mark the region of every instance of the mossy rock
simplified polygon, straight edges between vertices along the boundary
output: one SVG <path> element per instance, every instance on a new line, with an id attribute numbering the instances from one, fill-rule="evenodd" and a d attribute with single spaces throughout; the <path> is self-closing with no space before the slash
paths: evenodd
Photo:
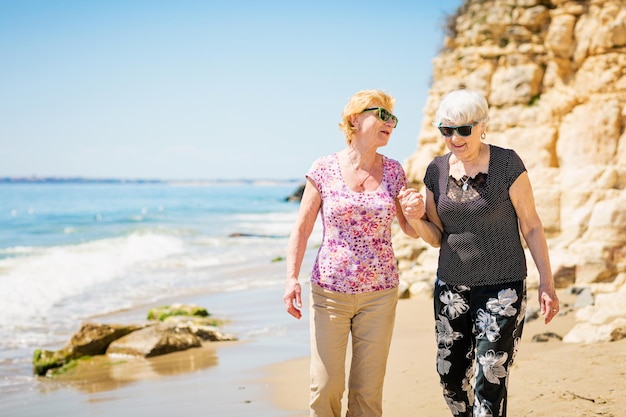
<path id="1" fill-rule="evenodd" d="M 39 349 L 34 351 L 32 363 L 33 363 L 33 372 L 38 375 L 46 375 L 50 369 L 62 367 L 71 361 L 81 357 L 104 354 L 110 343 L 117 339 L 145 326 L 143 325 L 132 325 L 104 324 L 92 323 L 88 322 L 83 324 L 79 330 L 75 333 L 65 347 L 56 351 L 43 350 Z"/>
<path id="2" fill-rule="evenodd" d="M 53 378 L 57 377 L 66 373 L 71 370 L 75 369 L 78 365 L 78 361 L 92 358 L 89 356 L 85 356 L 80 358 L 71 360 L 59 367 L 50 369 L 46 373 L 46 377 Z"/>
<path id="3" fill-rule="evenodd" d="M 153 320 L 164 321 L 167 317 L 174 316 L 187 316 L 206 317 L 210 316 L 209 312 L 204 308 L 196 305 L 178 304 L 172 304 L 174 305 L 157 307 L 153 308 L 148 311 L 147 320 Z"/>
<path id="4" fill-rule="evenodd" d="M 38 349 L 34 351 L 33 358 L 33 370 L 36 375 L 45 375 L 47 371 L 54 368 L 58 368 L 66 364 L 68 361 L 72 359 L 72 352 L 67 349 L 63 349 L 56 351 L 52 351 Z"/>

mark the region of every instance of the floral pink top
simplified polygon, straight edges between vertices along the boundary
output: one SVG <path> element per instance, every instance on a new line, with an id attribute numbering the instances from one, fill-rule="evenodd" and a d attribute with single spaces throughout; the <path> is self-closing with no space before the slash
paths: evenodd
<path id="1" fill-rule="evenodd" d="M 342 177 L 337 153 L 317 159 L 312 165 L 307 175 L 317 186 L 321 194 L 322 204 L 323 241 L 317 255 L 312 272 L 311 283 L 333 291 L 352 294 L 384 290 L 397 287 L 399 278 L 391 240 L 391 225 L 396 215 L 396 198 L 402 187 L 406 185 L 406 174 L 399 162 L 383 156 L 383 175 L 381 183 L 375 191 L 355 192 L 346 185 Z"/>

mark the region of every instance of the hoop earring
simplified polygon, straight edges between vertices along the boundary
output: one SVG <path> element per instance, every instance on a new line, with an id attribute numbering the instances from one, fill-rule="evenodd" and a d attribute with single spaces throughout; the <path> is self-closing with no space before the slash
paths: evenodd
<path id="1" fill-rule="evenodd" d="M 486 137 L 486 133 L 483 132 L 480 136 L 480 137 L 483 141 Z"/>

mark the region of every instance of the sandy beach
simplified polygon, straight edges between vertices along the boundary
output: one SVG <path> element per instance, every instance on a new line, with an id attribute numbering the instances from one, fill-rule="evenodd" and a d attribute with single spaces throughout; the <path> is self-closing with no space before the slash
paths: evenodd
<path id="1" fill-rule="evenodd" d="M 12 417 L 49 415 L 68 416 L 168 416 L 181 412 L 209 416 L 308 417 L 308 301 L 303 319 L 298 321 L 284 313 L 281 302 L 282 288 L 274 286 L 246 292 L 246 299 L 241 298 L 244 293 L 202 294 L 177 301 L 206 305 L 233 321 L 230 328 L 236 330 L 238 321 L 258 321 L 268 325 L 257 335 L 248 335 L 238 342 L 209 343 L 200 348 L 149 359 L 94 358 L 81 364 L 76 371 L 56 380 L 38 379 L 35 384 L 25 382 L 23 389 L 3 393 L 3 400 L 0 404 L 0 416 Z M 510 383 L 510 416 L 553 417 L 621 416 L 626 408 L 626 400 L 622 394 L 626 367 L 626 341 L 591 345 L 565 344 L 554 338 L 542 343 L 532 342 L 533 335 L 550 332 L 563 336 L 575 323 L 572 308 L 564 308 L 564 312 L 547 327 L 539 320 L 528 322 Z M 393 417 L 418 416 L 433 417 L 450 415 L 441 396 L 435 368 L 435 356 L 431 300 L 424 295 L 400 300 L 384 391 L 384 415 Z M 137 316 L 138 312 L 127 311 L 105 321 L 126 321 Z M 573 298 L 562 291 L 562 303 L 571 305 Z"/>
<path id="2" fill-rule="evenodd" d="M 542 319 L 527 321 L 522 342 L 510 379 L 509 415 L 519 417 L 588 417 L 595 416 L 614 417 L 623 416 L 626 411 L 626 399 L 623 394 L 626 371 L 626 339 L 616 342 L 584 345 L 563 343 L 556 338 L 548 337 L 546 342 L 532 342 L 533 336 L 550 332 L 562 336 L 574 325 L 573 296 L 564 290 L 559 292 L 564 311 L 547 326 Z M 432 301 L 423 295 L 400 300 L 384 389 L 384 415 L 392 417 L 434 417 L 451 415 L 442 397 L 435 366 L 434 320 L 432 316 Z M 307 405 L 308 397 L 308 358 L 282 363 L 268 368 L 268 381 L 272 389 L 272 399 L 281 409 L 291 411 L 290 417 L 308 417 Z M 535 299 L 536 293 L 531 290 L 528 304 L 530 309 L 538 305 Z"/>

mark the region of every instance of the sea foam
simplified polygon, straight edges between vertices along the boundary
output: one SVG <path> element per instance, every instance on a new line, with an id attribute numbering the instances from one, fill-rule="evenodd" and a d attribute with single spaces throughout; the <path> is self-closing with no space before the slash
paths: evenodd
<path id="1" fill-rule="evenodd" d="M 3 307 L 3 313 L 0 317 L 0 326 L 15 326 L 34 319 L 43 319 L 56 306 L 61 306 L 66 299 L 88 293 L 89 289 L 103 283 L 112 282 L 125 276 L 129 270 L 144 263 L 158 260 L 183 251 L 183 242 L 179 238 L 162 234 L 135 232 L 126 237 L 103 239 L 75 245 L 26 250 L 20 248 L 20 253 L 33 252 L 29 255 L 0 260 L 0 303 Z"/>

